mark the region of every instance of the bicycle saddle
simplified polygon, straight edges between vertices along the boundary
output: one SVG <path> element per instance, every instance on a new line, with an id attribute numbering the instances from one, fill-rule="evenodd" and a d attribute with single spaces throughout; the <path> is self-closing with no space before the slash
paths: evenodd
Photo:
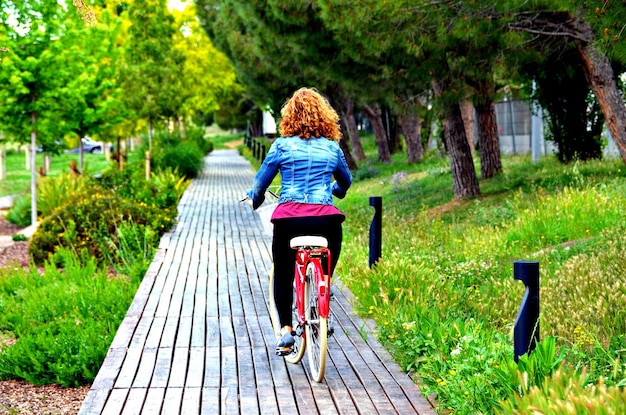
<path id="1" fill-rule="evenodd" d="M 303 247 L 311 247 L 324 248 L 328 247 L 328 242 L 326 238 L 319 236 L 298 236 L 300 237 L 295 237 L 291 239 L 290 244 L 291 248 L 296 249 Z"/>

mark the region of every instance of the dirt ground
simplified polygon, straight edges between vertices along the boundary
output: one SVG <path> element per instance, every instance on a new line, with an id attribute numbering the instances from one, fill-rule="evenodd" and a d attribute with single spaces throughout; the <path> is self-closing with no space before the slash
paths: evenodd
<path id="1" fill-rule="evenodd" d="M 58 385 L 34 386 L 25 381 L 10 380 L 8 381 L 0 381 L 0 415 L 62 415 L 77 414 L 83 401 L 88 393 L 89 386 L 77 388 L 62 388 Z M 20 233 L 21 228 L 6 221 L 3 215 L 0 215 L 0 237 L 3 241 L 0 245 L 0 268 L 27 267 L 29 262 L 28 249 L 28 242 L 12 242 L 10 237 L 16 233 Z M 11 343 L 11 339 L 2 342 Z"/>

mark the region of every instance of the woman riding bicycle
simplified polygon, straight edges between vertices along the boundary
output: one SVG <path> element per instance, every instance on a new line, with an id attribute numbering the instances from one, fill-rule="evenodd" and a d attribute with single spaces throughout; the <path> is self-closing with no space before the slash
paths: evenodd
<path id="1" fill-rule="evenodd" d="M 343 213 L 333 205 L 333 195 L 342 199 L 351 185 L 352 177 L 343 153 L 338 143 L 341 137 L 338 115 L 329 103 L 317 90 L 310 88 L 301 88 L 282 106 L 279 128 L 280 137 L 274 141 L 260 169 L 255 176 L 252 189 L 247 192 L 255 210 L 264 202 L 266 190 L 276 175 L 280 172 L 282 185 L 277 207 L 270 219 L 274 225 L 272 251 L 274 266 L 274 297 L 279 316 L 282 336 L 276 347 L 276 353 L 282 355 L 291 350 L 295 342 L 292 323 L 293 281 L 295 270 L 295 252 L 290 246 L 290 240 L 297 236 L 309 235 L 326 237 L 331 253 L 331 276 L 339 257 L 342 240 L 342 223 L 345 219 Z"/>

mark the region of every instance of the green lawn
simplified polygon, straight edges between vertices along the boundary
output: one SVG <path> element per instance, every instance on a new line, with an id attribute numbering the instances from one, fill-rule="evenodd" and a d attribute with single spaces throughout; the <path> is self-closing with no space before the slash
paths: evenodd
<path id="1" fill-rule="evenodd" d="M 31 172 L 26 167 L 26 158 L 23 150 L 20 155 L 14 150 L 9 150 L 7 155 L 6 162 L 6 178 L 0 181 L 0 197 L 10 195 L 18 194 L 29 191 L 31 179 Z M 62 155 L 52 156 L 51 167 L 48 176 L 57 176 L 70 171 L 70 161 L 75 160 L 78 166 L 79 154 L 60 154 Z M 96 174 L 102 171 L 112 163 L 112 161 L 107 161 L 104 154 L 84 154 L 84 164 L 86 174 Z M 37 169 L 43 165 L 43 155 L 38 153 L 36 161 Z"/>

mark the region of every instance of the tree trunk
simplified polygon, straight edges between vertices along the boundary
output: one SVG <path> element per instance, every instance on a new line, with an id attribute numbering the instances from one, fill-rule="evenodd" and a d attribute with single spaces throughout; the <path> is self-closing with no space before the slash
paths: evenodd
<path id="1" fill-rule="evenodd" d="M 398 115 L 398 122 L 400 123 L 405 139 L 409 164 L 420 163 L 423 161 L 423 155 L 424 151 L 421 139 L 421 120 L 414 112 L 410 112 L 405 115 Z"/>
<path id="2" fill-rule="evenodd" d="M 398 122 L 396 115 L 392 112 L 391 108 L 385 106 L 381 108 L 381 119 L 383 123 L 387 137 L 388 143 L 388 147 L 391 154 L 398 153 L 402 151 L 402 143 L 400 138 L 400 134 Z"/>
<path id="3" fill-rule="evenodd" d="M 339 105 L 339 112 L 341 116 L 341 121 L 346 133 L 347 133 L 352 150 L 351 154 L 356 162 L 364 161 L 366 158 L 360 139 L 357 126 L 354 117 L 354 102 L 350 99 L 343 99 Z"/>
<path id="4" fill-rule="evenodd" d="M 584 68 L 588 81 L 604 115 L 607 125 L 613 139 L 616 143 L 623 161 L 626 163 L 626 107 L 615 82 L 613 70 L 607 56 L 598 49 L 592 41 L 587 42 L 577 42 L 578 51 L 584 63 Z M 581 30 L 592 33 L 591 28 L 585 23 L 581 23 Z"/>
<path id="5" fill-rule="evenodd" d="M 370 119 L 375 136 L 378 153 L 378 159 L 382 162 L 389 162 L 391 157 L 389 147 L 388 140 L 384 125 L 381 116 L 381 108 L 379 104 L 374 104 L 372 105 L 364 105 L 362 108 L 367 117 Z"/>
<path id="6" fill-rule="evenodd" d="M 37 200 L 36 183 L 37 179 L 36 164 L 37 139 L 36 128 L 36 112 L 32 110 L 31 117 L 32 128 L 31 133 L 31 148 L 30 146 L 31 157 L 30 161 L 31 175 L 31 225 L 35 225 L 37 222 Z M 35 97 L 33 94 L 33 102 L 35 102 Z"/>
<path id="7" fill-rule="evenodd" d="M 468 99 L 467 99 L 460 102 L 460 107 L 463 119 L 464 127 L 466 136 L 471 150 L 475 150 L 476 138 L 475 130 L 476 128 L 476 124 L 474 120 L 474 106 L 472 102 Z"/>
<path id="8" fill-rule="evenodd" d="M 458 102 L 448 104 L 445 109 L 443 114 L 444 118 L 443 127 L 447 150 L 449 155 L 455 198 L 467 198 L 479 195 L 480 191 L 479 185 L 474 166 L 471 151 L 466 138 L 461 111 Z M 433 88 L 436 96 L 441 97 L 447 85 L 447 81 L 437 81 L 433 83 Z"/>
<path id="9" fill-rule="evenodd" d="M 502 172 L 502 167 L 500 154 L 499 139 L 497 129 L 495 110 L 493 102 L 487 102 L 476 105 L 477 120 L 478 126 L 478 138 L 481 167 L 481 175 L 482 179 L 486 179 L 494 177 Z"/>

